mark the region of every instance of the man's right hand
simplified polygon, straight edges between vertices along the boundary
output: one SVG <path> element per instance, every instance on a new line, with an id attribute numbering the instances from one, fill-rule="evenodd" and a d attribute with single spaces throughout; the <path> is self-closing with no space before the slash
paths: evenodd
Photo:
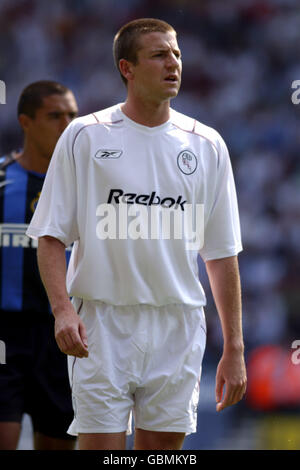
<path id="1" fill-rule="evenodd" d="M 88 357 L 88 348 L 86 330 L 82 321 L 70 303 L 70 308 L 62 312 L 58 315 L 56 315 L 55 324 L 55 336 L 59 349 L 64 353 L 68 355 L 79 357 L 79 358 Z"/>

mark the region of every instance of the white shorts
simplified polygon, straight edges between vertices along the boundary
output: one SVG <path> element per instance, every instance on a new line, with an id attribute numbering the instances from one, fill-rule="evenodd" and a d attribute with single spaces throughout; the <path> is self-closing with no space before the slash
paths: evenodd
<path id="1" fill-rule="evenodd" d="M 86 327 L 88 339 L 89 357 L 80 359 L 73 356 L 68 356 L 68 368 L 73 401 L 74 418 L 68 430 L 68 434 L 77 435 L 81 433 L 104 433 L 131 432 L 130 418 L 133 411 L 135 427 L 146 430 L 191 433 L 196 431 L 197 413 L 201 367 L 206 341 L 206 324 L 203 308 L 191 308 L 187 306 L 174 304 L 161 307 L 146 305 L 124 306 L 118 307 L 98 302 L 73 298 L 73 303 Z"/>

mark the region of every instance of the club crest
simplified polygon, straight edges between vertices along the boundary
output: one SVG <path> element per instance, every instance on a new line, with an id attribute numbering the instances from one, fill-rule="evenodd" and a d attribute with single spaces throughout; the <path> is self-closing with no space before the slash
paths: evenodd
<path id="1" fill-rule="evenodd" d="M 184 174 L 189 175 L 194 173 L 197 167 L 197 159 L 195 155 L 190 151 L 189 150 L 185 150 L 181 152 L 180 153 L 177 158 L 177 163 L 179 168 Z"/>

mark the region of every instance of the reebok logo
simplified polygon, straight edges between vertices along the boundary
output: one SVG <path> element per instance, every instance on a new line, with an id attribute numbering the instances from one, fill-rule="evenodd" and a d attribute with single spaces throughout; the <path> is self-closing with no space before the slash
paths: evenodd
<path id="1" fill-rule="evenodd" d="M 100 149 L 96 152 L 95 157 L 95 158 L 100 159 L 119 159 L 123 152 L 120 150 L 104 149 Z"/>
<path id="2" fill-rule="evenodd" d="M 117 204 L 123 203 L 128 204 L 139 204 L 147 206 L 157 206 L 159 205 L 166 208 L 170 208 L 174 206 L 176 209 L 180 207 L 183 212 L 184 210 L 184 205 L 187 201 L 183 199 L 183 195 L 178 195 L 177 200 L 171 197 L 167 197 L 163 198 L 157 195 L 155 191 L 151 192 L 151 194 L 124 193 L 124 191 L 120 189 L 111 189 L 109 195 L 107 204 L 114 202 Z"/>

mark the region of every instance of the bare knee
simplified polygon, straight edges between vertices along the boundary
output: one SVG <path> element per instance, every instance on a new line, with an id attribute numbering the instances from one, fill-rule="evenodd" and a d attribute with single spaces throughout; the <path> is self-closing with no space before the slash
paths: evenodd
<path id="1" fill-rule="evenodd" d="M 121 432 L 119 433 L 80 433 L 78 438 L 79 450 L 125 450 L 126 446 L 126 432 Z"/>
<path id="2" fill-rule="evenodd" d="M 181 450 L 185 437 L 185 433 L 171 432 L 159 432 L 143 430 L 138 428 L 135 432 L 135 442 L 134 446 L 135 450 Z"/>
<path id="3" fill-rule="evenodd" d="M 21 424 L 18 422 L 0 422 L 0 450 L 16 450 L 18 443 L 20 435 L 21 428 Z"/>
<path id="4" fill-rule="evenodd" d="M 67 439 L 57 438 L 51 437 L 39 432 L 35 432 L 34 435 L 34 446 L 35 450 L 73 450 L 75 449 L 76 441 L 75 439 Z"/>

